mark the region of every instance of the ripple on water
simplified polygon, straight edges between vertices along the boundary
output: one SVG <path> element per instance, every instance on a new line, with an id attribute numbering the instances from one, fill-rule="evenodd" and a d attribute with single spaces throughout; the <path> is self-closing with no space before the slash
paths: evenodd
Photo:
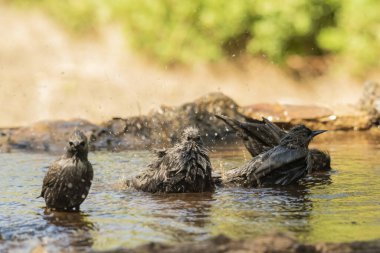
<path id="1" fill-rule="evenodd" d="M 132 247 L 150 241 L 166 242 L 171 243 L 204 239 L 220 233 L 237 238 L 245 238 L 276 230 L 290 231 L 301 240 L 306 242 L 331 241 L 366 240 L 380 237 L 380 150 L 378 144 L 369 138 L 336 139 L 334 144 L 322 140 L 315 145 L 331 153 L 334 171 L 306 177 L 298 187 L 250 189 L 231 188 L 227 189 L 219 188 L 212 194 L 186 194 L 154 195 L 123 188 L 123 182 L 126 178 L 135 176 L 149 163 L 150 155 L 148 151 L 133 151 L 117 153 L 98 152 L 90 154 L 90 159 L 94 164 L 95 177 L 92 188 L 87 200 L 83 203 L 81 213 L 45 213 L 43 199 L 36 199 L 40 192 L 41 181 L 48 166 L 56 157 L 46 154 L 13 153 L 0 155 L 1 165 L 0 183 L 2 190 L 0 197 L 0 233 L 4 240 L 0 245 L 0 251 L 7 249 L 27 251 L 41 243 L 48 244 L 49 250 L 67 249 L 86 250 L 93 249 L 108 249 L 123 246 Z M 211 153 L 214 170 L 222 172 L 240 165 L 250 157 L 241 146 L 221 149 Z"/>

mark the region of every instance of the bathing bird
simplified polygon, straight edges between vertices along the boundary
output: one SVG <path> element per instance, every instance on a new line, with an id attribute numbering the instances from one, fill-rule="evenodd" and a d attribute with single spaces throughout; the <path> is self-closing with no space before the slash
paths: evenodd
<path id="1" fill-rule="evenodd" d="M 88 142 L 86 137 L 83 132 L 77 130 L 72 133 L 69 139 L 65 154 L 50 166 L 44 178 L 40 197 L 44 197 L 47 208 L 60 211 L 79 211 L 80 206 L 87 196 L 91 186 L 93 178 L 93 169 L 91 164 L 88 160 Z"/>
<path id="2" fill-rule="evenodd" d="M 305 126 L 303 125 L 298 125 L 289 130 L 280 140 L 278 145 L 256 156 L 241 167 L 226 172 L 223 178 L 223 185 L 234 185 L 246 187 L 252 187 L 271 186 L 278 185 L 282 186 L 296 183 L 308 173 L 314 165 L 313 164 L 312 152 L 308 148 L 310 141 L 316 136 L 326 131 L 327 130 L 319 130 L 313 131 Z"/>
<path id="3" fill-rule="evenodd" d="M 280 140 L 288 133 L 269 120 L 263 117 L 262 121 L 246 117 L 247 122 L 242 122 L 225 116 L 219 115 L 214 115 L 223 121 L 242 139 L 244 144 L 246 148 L 253 157 L 255 157 L 264 152 L 280 144 Z M 312 165 L 311 172 L 320 171 L 324 171 L 331 170 L 330 163 L 331 163 L 331 159 L 328 153 L 322 151 L 317 149 L 310 149 L 311 158 L 313 161 Z"/>
<path id="4" fill-rule="evenodd" d="M 178 193 L 201 192 L 209 192 L 213 191 L 215 187 L 212 176 L 212 169 L 207 150 L 204 146 L 198 129 L 193 127 L 187 127 L 181 135 L 179 142 L 170 148 L 155 151 L 156 156 L 150 165 L 148 169 L 138 176 L 127 183 L 130 186 L 142 191 L 154 193 L 160 192 L 163 193 Z"/>

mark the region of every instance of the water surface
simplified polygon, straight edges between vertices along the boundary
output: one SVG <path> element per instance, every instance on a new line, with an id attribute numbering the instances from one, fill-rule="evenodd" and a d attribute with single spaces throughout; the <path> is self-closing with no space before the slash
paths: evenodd
<path id="1" fill-rule="evenodd" d="M 42 180 L 49 164 L 55 159 L 57 155 L 45 154 L 18 153 L 0 154 L 0 184 L 1 188 L 0 203 L 0 233 L 3 239 L 0 243 L 0 252 L 8 250 L 24 252 L 42 243 L 52 250 L 81 251 L 102 250 L 120 247 L 131 247 L 151 241 L 173 243 L 201 240 L 222 233 L 235 238 L 247 238 L 275 230 L 288 231 L 304 242 L 366 240 L 380 238 L 380 139 L 369 134 L 357 133 L 329 133 L 312 144 L 331 153 L 334 171 L 310 176 L 297 187 L 252 189 L 232 188 L 218 188 L 214 194 L 183 194 L 153 195 L 122 188 L 123 179 L 136 175 L 149 163 L 150 155 L 149 151 L 129 151 L 117 153 L 105 152 L 91 153 L 89 157 L 94 166 L 95 176 L 92 189 L 87 199 L 83 204 L 81 213 L 45 213 L 43 198 L 36 199 L 40 192 Z M 250 157 L 241 145 L 213 149 L 210 153 L 214 169 L 221 172 L 240 165 Z"/>

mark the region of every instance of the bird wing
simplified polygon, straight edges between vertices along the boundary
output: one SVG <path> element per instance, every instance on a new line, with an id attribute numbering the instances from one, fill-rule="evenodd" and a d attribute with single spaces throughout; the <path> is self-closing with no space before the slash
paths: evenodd
<path id="1" fill-rule="evenodd" d="M 127 181 L 127 186 L 132 186 L 136 189 L 149 192 L 156 192 L 162 185 L 166 177 L 166 171 L 168 156 L 168 149 L 153 149 L 155 156 L 149 165 L 147 169 L 142 172 L 141 174 L 129 181 Z"/>
<path id="2" fill-rule="evenodd" d="M 287 133 L 265 118 L 264 117 L 262 121 L 246 117 L 247 122 L 242 122 L 220 115 L 214 115 L 218 118 L 222 120 L 236 132 L 237 132 L 238 136 L 242 138 L 247 149 L 253 157 L 254 157 L 278 145 L 281 138 Z"/>
<path id="3" fill-rule="evenodd" d="M 153 153 L 159 158 L 160 158 L 164 157 L 167 153 L 167 149 L 163 148 L 161 149 L 153 149 Z"/>
<path id="4" fill-rule="evenodd" d="M 245 146 L 252 156 L 254 157 L 259 154 L 263 150 L 263 146 L 260 141 L 255 138 L 251 136 L 250 132 L 244 125 L 244 123 L 221 115 L 214 115 L 218 118 L 224 121 L 233 131 L 237 133 L 237 134 L 243 141 Z"/>
<path id="5" fill-rule="evenodd" d="M 300 179 L 303 175 L 307 173 L 307 161 L 306 161 L 308 153 L 307 149 L 292 149 L 285 147 L 281 146 L 277 146 L 270 155 L 267 159 L 263 160 L 262 164 L 254 171 L 254 175 L 257 180 L 259 185 L 275 184 L 278 185 L 287 185 L 292 183 Z"/>
<path id="6" fill-rule="evenodd" d="M 276 141 L 278 143 L 275 145 L 278 145 L 280 141 L 285 135 L 287 132 L 279 127 L 275 124 L 269 120 L 264 117 L 262 118 L 268 130 L 269 131 L 273 134 L 272 135 Z"/>
<path id="7" fill-rule="evenodd" d="M 58 177 L 61 172 L 63 167 L 62 166 L 59 162 L 59 160 L 57 160 L 50 166 L 43 180 L 43 183 L 40 197 L 43 197 L 46 190 L 48 188 L 54 185 Z"/>

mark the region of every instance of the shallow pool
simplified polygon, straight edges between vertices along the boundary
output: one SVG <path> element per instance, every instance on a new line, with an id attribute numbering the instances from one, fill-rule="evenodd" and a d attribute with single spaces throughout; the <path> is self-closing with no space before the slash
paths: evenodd
<path id="1" fill-rule="evenodd" d="M 313 146 L 329 151 L 332 157 L 333 171 L 309 176 L 298 186 L 279 189 L 267 188 L 258 189 L 218 188 L 214 194 L 181 194 L 155 195 L 138 192 L 124 188 L 122 182 L 127 178 L 136 175 L 149 163 L 150 155 L 149 151 L 129 151 L 117 153 L 103 152 L 91 153 L 89 157 L 94 166 L 95 176 L 90 194 L 81 207 L 81 213 L 45 213 L 43 198 L 36 199 L 40 192 L 42 180 L 48 166 L 57 156 L 49 154 L 18 153 L 0 154 L 1 171 L 0 182 L 1 191 L 0 198 L 0 252 L 8 250 L 24 252 L 42 243 L 53 251 L 61 249 L 76 251 L 103 250 L 121 247 L 131 247 L 151 241 L 173 243 L 200 240 L 222 233 L 237 238 L 246 238 L 276 230 L 289 231 L 304 242 L 366 240 L 380 237 L 380 139 L 373 135 L 362 133 L 329 133 L 314 142 Z M 240 165 L 250 157 L 241 144 L 232 146 L 213 148 L 210 154 L 215 171 L 224 171 Z"/>

